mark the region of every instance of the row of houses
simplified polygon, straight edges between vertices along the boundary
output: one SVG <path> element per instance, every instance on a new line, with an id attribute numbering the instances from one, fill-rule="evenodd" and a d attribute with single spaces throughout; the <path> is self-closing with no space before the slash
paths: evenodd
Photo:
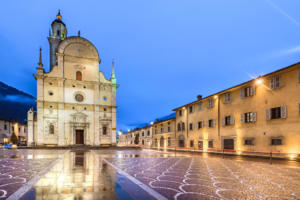
<path id="1" fill-rule="evenodd" d="M 119 145 L 131 145 L 136 144 L 156 148 L 172 149 L 176 148 L 181 149 L 190 149 L 202 151 L 221 152 L 225 151 L 241 154 L 252 153 L 259 154 L 270 153 L 286 155 L 294 157 L 300 154 L 300 63 L 298 63 L 256 78 L 203 98 L 199 95 L 196 100 L 187 104 L 173 109 L 175 113 L 164 119 L 159 119 L 152 123 L 140 128 L 137 128 L 121 135 L 119 139 Z"/>
<path id="2" fill-rule="evenodd" d="M 27 140 L 27 125 L 14 120 L 2 119 L 0 119 L 0 143 L 1 145 L 10 143 L 11 142 L 10 140 L 13 133 L 16 135 L 20 144 L 23 143 L 25 144 Z"/>

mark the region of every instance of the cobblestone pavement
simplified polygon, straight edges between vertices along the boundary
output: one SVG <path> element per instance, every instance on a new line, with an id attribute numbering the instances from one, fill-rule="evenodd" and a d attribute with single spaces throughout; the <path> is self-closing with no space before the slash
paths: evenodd
<path id="1" fill-rule="evenodd" d="M 2 149 L 0 152 L 0 199 L 5 199 L 7 198 L 35 177 L 36 177 L 48 167 L 57 160 L 57 152 L 53 151 L 54 152 L 42 150 L 6 150 Z"/>
<path id="2" fill-rule="evenodd" d="M 106 161 L 114 166 L 118 169 L 127 173 L 136 179 L 145 184 L 168 199 L 185 199 L 189 200 L 196 199 L 279 199 L 300 199 L 300 168 L 292 168 L 282 165 L 270 165 L 266 163 L 245 160 L 239 161 L 232 159 L 223 159 L 220 157 L 165 157 L 158 158 L 152 157 L 140 157 L 130 158 L 105 158 Z"/>

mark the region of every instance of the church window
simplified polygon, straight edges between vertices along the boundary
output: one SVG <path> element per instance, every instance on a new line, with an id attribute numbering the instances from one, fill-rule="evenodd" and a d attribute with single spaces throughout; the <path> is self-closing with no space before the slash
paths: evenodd
<path id="1" fill-rule="evenodd" d="M 47 93 L 51 96 L 53 96 L 53 92 L 51 91 L 50 91 Z"/>
<path id="2" fill-rule="evenodd" d="M 107 99 L 107 97 L 104 96 L 103 99 L 105 102 Z"/>
<path id="3" fill-rule="evenodd" d="M 79 94 L 76 94 L 75 97 L 76 101 L 81 102 L 85 99 L 84 98 L 83 95 Z"/>
<path id="4" fill-rule="evenodd" d="M 107 128 L 108 127 L 104 126 L 102 128 L 102 133 L 103 135 L 107 135 Z"/>
<path id="5" fill-rule="evenodd" d="M 54 125 L 52 124 L 50 124 L 49 129 L 49 134 L 54 134 Z"/>
<path id="6" fill-rule="evenodd" d="M 79 71 L 77 71 L 76 74 L 76 80 L 82 81 L 82 73 Z"/>

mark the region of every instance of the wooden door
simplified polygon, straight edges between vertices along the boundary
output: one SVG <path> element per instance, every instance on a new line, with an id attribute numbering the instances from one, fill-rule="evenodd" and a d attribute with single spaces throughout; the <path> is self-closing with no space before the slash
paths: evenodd
<path id="1" fill-rule="evenodd" d="M 84 144 L 84 131 L 82 130 L 76 130 L 76 144 Z"/>

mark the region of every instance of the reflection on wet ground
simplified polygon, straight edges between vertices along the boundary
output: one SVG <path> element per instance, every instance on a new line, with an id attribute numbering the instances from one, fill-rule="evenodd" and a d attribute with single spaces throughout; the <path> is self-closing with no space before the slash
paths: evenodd
<path id="1" fill-rule="evenodd" d="M 194 199 L 300 199 L 300 162 L 274 161 L 272 166 L 267 159 L 262 159 L 226 156 L 223 160 L 222 156 L 180 152 L 163 152 L 151 150 L 115 149 L 91 150 L 13 150 L 0 150 L 0 199 L 18 199 L 20 196 L 22 200 L 29 199 L 103 199 L 111 200 L 116 199 Z"/>

